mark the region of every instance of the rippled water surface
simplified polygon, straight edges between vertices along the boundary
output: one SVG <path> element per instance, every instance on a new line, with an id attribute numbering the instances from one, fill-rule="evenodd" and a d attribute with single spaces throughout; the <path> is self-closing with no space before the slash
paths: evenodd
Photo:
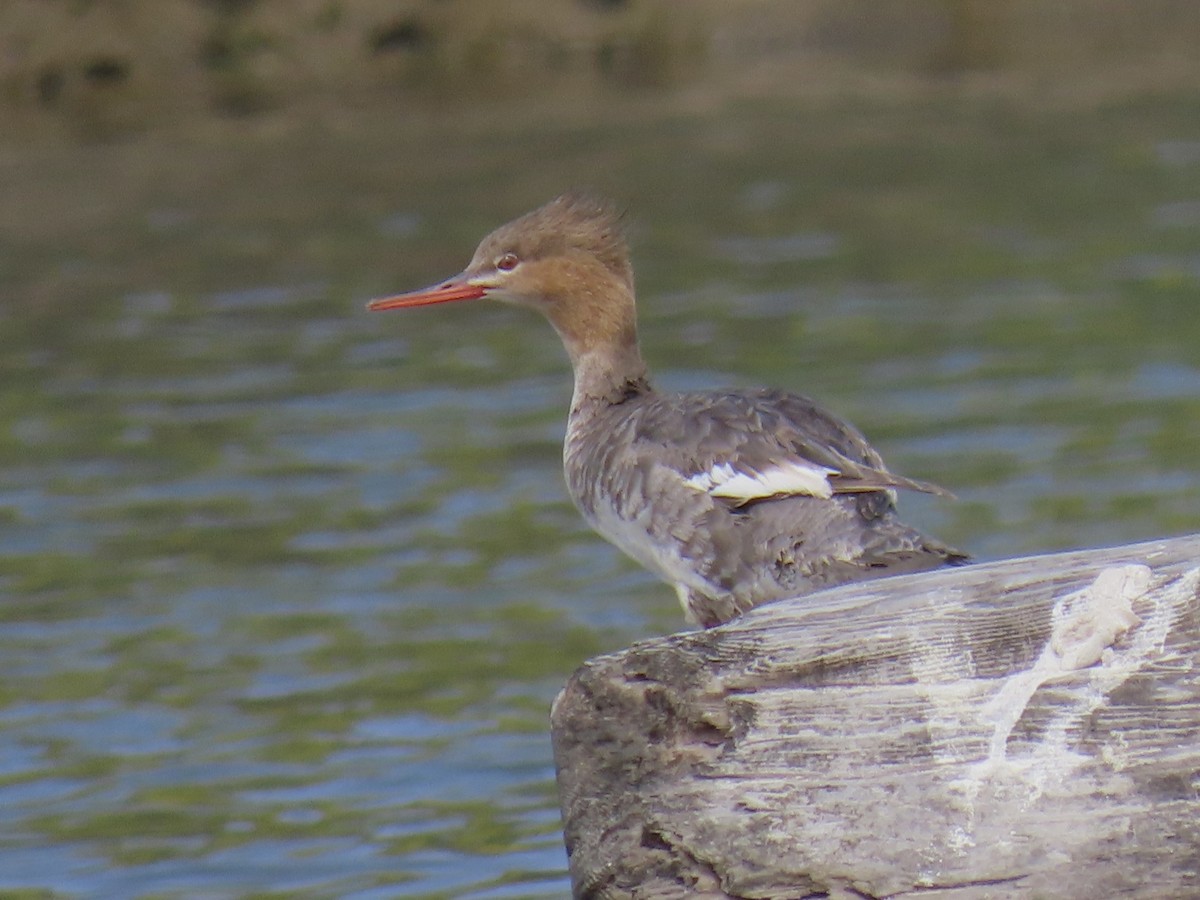
<path id="1" fill-rule="evenodd" d="M 985 558 L 1200 530 L 1200 120 L 1195 97 L 1068 113 L 987 106 L 953 96 L 814 111 L 767 103 L 528 125 L 431 119 L 407 126 L 382 117 L 238 124 L 92 146 L 61 142 L 0 157 L 3 208 L 0 435 L 0 890 L 39 889 L 61 896 L 558 897 L 568 893 L 547 726 L 548 704 L 569 673 L 587 657 L 683 626 L 673 594 L 589 533 L 565 498 L 558 462 L 570 378 L 557 340 L 547 325 L 515 309 L 467 305 L 368 316 L 363 300 L 457 272 L 486 230 L 580 182 L 615 193 L 630 208 L 646 356 L 667 388 L 769 383 L 813 394 L 860 425 L 898 471 L 952 488 L 958 501 L 903 497 L 910 519 Z"/>

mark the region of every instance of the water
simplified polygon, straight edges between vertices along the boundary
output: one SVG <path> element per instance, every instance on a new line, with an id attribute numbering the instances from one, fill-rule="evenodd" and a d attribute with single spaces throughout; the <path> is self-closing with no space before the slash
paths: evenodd
<path id="1" fill-rule="evenodd" d="M 764 101 L 653 115 L 616 104 L 573 119 L 397 122 L 366 110 L 329 133 L 317 117 L 220 124 L 94 146 L 55 142 L 3 157 L 5 304 L 0 314 L 4 385 L 0 415 L 0 888 L 66 896 L 557 897 L 568 893 L 546 719 L 552 696 L 583 659 L 682 626 L 673 594 L 591 535 L 567 502 L 558 470 L 569 383 L 563 354 L 547 325 L 514 309 L 455 307 L 368 316 L 363 300 L 453 274 L 486 230 L 585 178 L 631 206 L 646 355 L 666 388 L 768 383 L 813 394 L 863 427 L 898 471 L 950 487 L 959 501 L 903 497 L 908 518 L 983 558 L 1122 542 L 1200 529 L 1200 251 L 1197 98 L 1076 111 L 989 107 L 970 97 L 941 96 L 806 110 Z"/>

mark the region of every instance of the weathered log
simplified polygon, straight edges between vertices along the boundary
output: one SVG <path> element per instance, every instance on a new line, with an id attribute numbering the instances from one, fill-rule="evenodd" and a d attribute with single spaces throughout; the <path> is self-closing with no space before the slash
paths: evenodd
<path id="1" fill-rule="evenodd" d="M 852 585 L 762 607 L 723 627 L 651 640 L 587 663 L 567 682 L 552 711 L 555 758 L 574 893 L 580 898 L 788 898 L 821 897 L 1021 898 L 1200 897 L 1200 535 L 1115 548 L 1024 558 Z"/>

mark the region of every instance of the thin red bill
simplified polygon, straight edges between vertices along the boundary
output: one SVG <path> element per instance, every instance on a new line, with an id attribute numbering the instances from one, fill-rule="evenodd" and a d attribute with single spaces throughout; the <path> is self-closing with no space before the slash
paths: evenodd
<path id="1" fill-rule="evenodd" d="M 440 285 L 371 301 L 367 306 L 368 310 L 375 311 L 415 307 L 455 301 L 481 299 L 486 295 L 486 288 L 470 284 L 464 280 L 453 279 Z"/>

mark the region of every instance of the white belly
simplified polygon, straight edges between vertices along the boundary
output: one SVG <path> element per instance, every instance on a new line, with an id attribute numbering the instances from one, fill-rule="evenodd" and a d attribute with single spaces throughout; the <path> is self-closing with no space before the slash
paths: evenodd
<path id="1" fill-rule="evenodd" d="M 684 556 L 679 542 L 654 536 L 657 530 L 651 526 L 651 510 L 646 506 L 633 516 L 626 518 L 608 502 L 600 501 L 595 504 L 595 514 L 584 513 L 585 520 L 604 538 L 669 584 L 710 592 L 714 588 L 698 572 L 694 561 Z"/>

